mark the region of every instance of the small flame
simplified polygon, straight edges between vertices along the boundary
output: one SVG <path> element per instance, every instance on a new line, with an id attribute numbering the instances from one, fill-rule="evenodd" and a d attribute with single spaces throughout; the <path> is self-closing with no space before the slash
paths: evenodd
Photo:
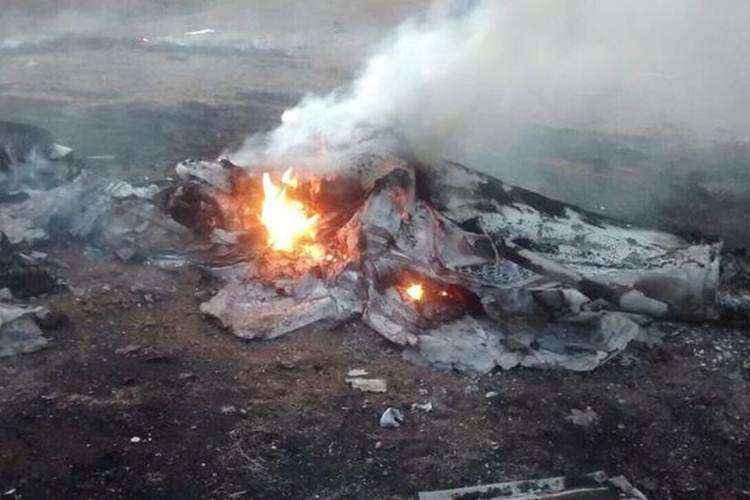
<path id="1" fill-rule="evenodd" d="M 268 232 L 268 243 L 276 250 L 291 252 L 295 249 L 295 244 L 303 239 L 313 239 L 316 234 L 317 215 L 310 216 L 302 203 L 287 196 L 287 190 L 296 188 L 299 184 L 290 167 L 283 175 L 279 185 L 274 184 L 269 173 L 265 172 L 262 178 L 264 198 L 260 219 Z M 313 254 L 322 254 L 322 249 L 316 245 L 309 245 L 314 248 Z"/>
<path id="2" fill-rule="evenodd" d="M 424 290 L 422 285 L 418 283 L 414 283 L 405 289 L 407 295 L 411 298 L 416 301 L 421 301 L 424 294 Z"/>

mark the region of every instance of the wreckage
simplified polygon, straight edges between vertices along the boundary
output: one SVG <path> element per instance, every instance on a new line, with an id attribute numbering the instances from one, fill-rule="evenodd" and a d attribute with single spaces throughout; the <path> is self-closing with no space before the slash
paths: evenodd
<path id="1" fill-rule="evenodd" d="M 638 228 L 510 185 L 451 161 L 424 164 L 403 154 L 369 151 L 340 157 L 324 171 L 293 172 L 267 166 L 237 166 L 228 161 L 187 161 L 175 166 L 176 178 L 143 187 L 100 179 L 85 170 L 50 186 L 24 186 L 15 170 L 35 171 L 35 159 L 3 165 L 4 176 L 15 181 L 1 205 L 0 228 L 14 244 L 27 244 L 61 235 L 71 236 L 113 250 L 123 261 L 138 258 L 155 265 L 170 267 L 191 263 L 224 283 L 218 293 L 199 308 L 243 339 L 272 339 L 319 323 L 331 325 L 358 318 L 390 341 L 403 347 L 406 358 L 438 368 L 480 373 L 517 366 L 592 370 L 621 352 L 631 341 L 649 339 L 659 321 L 711 321 L 724 317 L 747 318 L 749 300 L 746 287 L 737 285 L 744 270 L 735 266 L 730 280 L 722 269 L 722 242 L 685 237 L 654 229 Z"/>

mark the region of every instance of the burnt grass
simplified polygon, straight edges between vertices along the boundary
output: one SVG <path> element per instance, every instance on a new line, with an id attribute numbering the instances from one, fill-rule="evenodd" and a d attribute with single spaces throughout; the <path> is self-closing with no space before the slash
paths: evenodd
<path id="1" fill-rule="evenodd" d="M 70 316 L 68 324 L 45 333 L 54 341 L 48 350 L 0 361 L 0 488 L 22 498 L 180 497 L 293 498 L 408 498 L 418 491 L 555 475 L 577 476 L 600 469 L 614 475 L 623 474 L 651 498 L 749 498 L 750 476 L 748 364 L 750 343 L 748 328 L 671 325 L 663 346 L 632 345 L 625 354 L 590 374 L 515 369 L 478 378 L 439 372 L 402 361 L 399 349 L 355 321 L 335 328 L 303 331 L 269 342 L 242 342 L 199 315 L 198 307 L 215 285 L 190 270 L 169 273 L 103 258 L 95 262 L 83 259 L 80 247 L 47 249 L 71 268 L 61 271 L 73 290 L 37 300 Z M 345 373 L 358 367 L 389 382 L 386 394 L 361 393 L 345 385 Z M 380 429 L 378 417 L 390 405 L 406 412 L 406 423 L 398 429 Z M 586 429 L 564 419 L 573 410 L 592 407 L 600 420 Z M 410 407 L 429 400 L 435 408 L 430 412 Z"/>

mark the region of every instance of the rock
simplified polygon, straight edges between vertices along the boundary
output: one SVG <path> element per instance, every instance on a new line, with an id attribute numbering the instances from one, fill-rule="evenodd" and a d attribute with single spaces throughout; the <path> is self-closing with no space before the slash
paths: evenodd
<path id="1" fill-rule="evenodd" d="M 379 422 L 379 425 L 384 428 L 398 428 L 405 421 L 403 413 L 398 409 L 393 408 L 389 407 L 382 415 Z"/>
<path id="2" fill-rule="evenodd" d="M 575 425 L 586 428 L 590 427 L 593 425 L 598 424 L 599 420 L 598 414 L 588 407 L 584 410 L 572 409 L 571 412 L 565 419 Z"/>
<path id="3" fill-rule="evenodd" d="M 383 393 L 387 392 L 387 384 L 385 380 L 379 379 L 353 378 L 344 379 L 352 388 L 357 389 L 363 392 L 368 392 Z"/>

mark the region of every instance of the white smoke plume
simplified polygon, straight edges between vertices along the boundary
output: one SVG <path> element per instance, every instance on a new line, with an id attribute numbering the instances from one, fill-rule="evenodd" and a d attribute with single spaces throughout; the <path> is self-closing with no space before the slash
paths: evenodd
<path id="1" fill-rule="evenodd" d="M 750 132 L 750 28 L 750 3 L 745 0 L 567 0 L 488 0 L 441 3 L 421 18 L 406 22 L 376 49 L 356 80 L 349 86 L 325 96 L 309 96 L 283 114 L 281 125 L 270 133 L 250 138 L 231 158 L 242 164 L 265 161 L 317 159 L 321 150 L 335 152 L 373 138 L 395 134 L 412 149 L 460 158 L 467 148 L 494 147 L 511 140 L 519 125 L 532 124 L 624 131 L 637 131 L 667 123 L 702 134 L 721 129 L 742 137 Z"/>

